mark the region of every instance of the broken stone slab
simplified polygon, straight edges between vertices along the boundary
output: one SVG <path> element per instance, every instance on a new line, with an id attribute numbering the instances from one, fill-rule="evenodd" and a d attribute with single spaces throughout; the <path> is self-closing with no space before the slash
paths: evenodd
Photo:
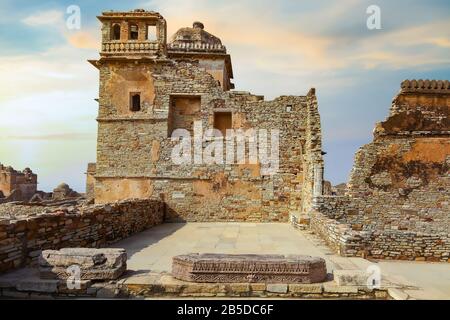
<path id="1" fill-rule="evenodd" d="M 125 249 L 103 249 L 81 248 L 65 248 L 58 250 L 44 250 L 39 258 L 39 269 L 41 279 L 66 279 L 70 278 L 76 280 L 114 280 L 120 277 L 126 270 L 127 255 Z"/>
<path id="2" fill-rule="evenodd" d="M 327 277 L 326 264 L 323 258 L 299 255 L 266 255 L 246 254 L 242 255 L 226 254 L 195 254 L 180 255 L 173 257 L 172 274 L 175 278 L 186 281 L 197 282 L 235 283 L 256 282 L 279 284 L 280 283 L 315 283 L 325 281 Z"/>

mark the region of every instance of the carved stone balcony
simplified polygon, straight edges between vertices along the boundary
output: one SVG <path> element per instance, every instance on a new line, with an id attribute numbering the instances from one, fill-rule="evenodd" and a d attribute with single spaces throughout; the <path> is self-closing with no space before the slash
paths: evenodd
<path id="1" fill-rule="evenodd" d="M 102 42 L 102 48 L 101 55 L 105 57 L 118 56 L 142 55 L 149 56 L 155 56 L 160 55 L 162 50 L 162 46 L 158 42 L 154 41 L 129 41 L 125 42 L 117 41 Z"/>
<path id="2" fill-rule="evenodd" d="M 200 44 L 196 43 L 191 43 L 187 42 L 185 43 L 169 43 L 168 46 L 168 50 L 170 51 L 197 52 L 207 52 L 222 53 L 226 53 L 226 48 L 224 45 L 218 44 L 212 44 L 204 43 Z"/>

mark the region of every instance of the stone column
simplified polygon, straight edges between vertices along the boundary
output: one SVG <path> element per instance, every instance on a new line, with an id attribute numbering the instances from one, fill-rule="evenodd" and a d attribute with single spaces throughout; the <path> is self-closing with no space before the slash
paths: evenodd
<path id="1" fill-rule="evenodd" d="M 314 165 L 314 172 L 313 170 L 314 176 L 313 195 L 314 197 L 321 196 L 323 193 L 323 168 L 322 164 L 317 163 L 315 164 Z"/>

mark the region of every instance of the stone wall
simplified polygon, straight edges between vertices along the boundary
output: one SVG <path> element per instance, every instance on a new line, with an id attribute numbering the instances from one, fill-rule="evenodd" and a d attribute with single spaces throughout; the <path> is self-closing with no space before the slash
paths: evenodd
<path id="1" fill-rule="evenodd" d="M 428 234 L 417 232 L 393 230 L 377 231 L 366 231 L 354 230 L 351 225 L 341 220 L 330 218 L 318 211 L 314 210 L 310 212 L 310 226 L 311 230 L 322 238 L 334 251 L 343 256 L 372 258 L 376 259 L 430 261 L 435 262 L 450 262 L 450 237 L 445 234 Z"/>
<path id="2" fill-rule="evenodd" d="M 353 224 L 364 224 L 367 228 L 381 230 L 406 230 L 428 233 L 450 233 L 450 223 L 449 219 L 450 205 L 450 179 L 448 172 L 450 161 L 450 140 L 444 137 L 428 138 L 420 138 L 402 137 L 391 141 L 381 140 L 366 146 L 359 151 L 356 157 L 358 171 L 354 169 L 350 185 L 349 194 L 354 202 L 359 208 L 359 214 L 346 217 L 347 222 Z"/>
<path id="3" fill-rule="evenodd" d="M 305 126 L 304 141 L 302 151 L 302 182 L 301 186 L 300 206 L 291 212 L 290 221 L 296 227 L 304 229 L 309 223 L 310 218 L 308 213 L 313 207 L 313 198 L 323 196 L 324 174 L 324 168 L 322 146 L 322 138 L 320 117 L 317 99 L 314 88 L 312 88 L 307 95 L 307 105 L 305 117 Z"/>
<path id="4" fill-rule="evenodd" d="M 360 148 L 355 157 L 355 161 L 347 187 L 346 195 L 342 197 L 322 197 L 315 200 L 315 209 L 327 216 L 333 218 L 335 222 L 357 232 L 364 232 L 362 245 L 366 255 L 379 258 L 440 261 L 448 261 L 450 250 L 449 244 L 450 232 L 450 119 L 450 89 L 448 81 L 413 81 L 403 81 L 401 92 L 394 98 L 388 119 L 376 125 L 374 133 L 374 141 Z M 333 234 L 319 231 L 326 238 L 333 238 Z"/>
<path id="5" fill-rule="evenodd" d="M 352 215 L 357 214 L 358 210 L 356 204 L 352 203 L 351 197 L 345 196 L 337 196 L 325 195 L 323 196 L 317 196 L 313 198 L 312 208 L 322 213 L 328 217 L 336 219 Z"/>
<path id="6" fill-rule="evenodd" d="M 365 257 L 367 254 L 366 244 L 368 242 L 364 239 L 368 236 L 364 233 L 355 231 L 348 225 L 332 218 L 327 217 L 325 214 L 315 210 L 310 210 L 310 223 L 309 225 L 311 230 L 322 238 L 334 251 L 343 256 L 356 256 Z"/>
<path id="7" fill-rule="evenodd" d="M 42 250 L 49 249 L 58 249 L 68 247 L 103 247 L 136 233 L 163 222 L 164 216 L 164 206 L 161 202 L 152 200 L 119 201 L 113 204 L 74 207 L 70 210 L 60 210 L 50 213 L 43 213 L 26 219 L 14 220 L 0 220 L 0 273 L 5 271 L 32 263 L 36 260 Z"/>
<path id="8" fill-rule="evenodd" d="M 387 259 L 410 260 L 422 261 L 443 262 L 450 262 L 450 237 L 446 234 L 426 234 L 418 232 L 391 230 L 384 231 L 375 231 L 370 233 L 370 237 L 367 241 L 367 256 L 379 259 Z"/>

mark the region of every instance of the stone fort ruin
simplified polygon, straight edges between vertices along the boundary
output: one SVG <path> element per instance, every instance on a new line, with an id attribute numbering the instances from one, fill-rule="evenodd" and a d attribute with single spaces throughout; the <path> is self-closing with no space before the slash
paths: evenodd
<path id="1" fill-rule="evenodd" d="M 268 102 L 261 96 L 234 90 L 231 58 L 221 40 L 206 31 L 202 23 L 195 21 L 192 28 L 182 28 L 167 41 L 166 22 L 159 13 L 142 10 L 129 12 L 105 12 L 98 17 L 102 24 L 102 47 L 99 60 L 90 61 L 100 72 L 100 89 L 98 123 L 97 163 L 89 164 L 87 172 L 87 194 L 99 204 L 129 199 L 154 199 L 164 203 L 164 221 L 217 221 L 290 222 L 296 227 L 309 228 L 326 240 L 328 244 L 343 255 L 396 259 L 448 260 L 450 251 L 449 192 L 449 123 L 449 81 L 424 80 L 403 81 L 399 94 L 394 99 L 388 119 L 378 124 L 374 132 L 374 141 L 358 150 L 349 183 L 339 187 L 339 195 L 331 195 L 331 185 L 323 180 L 324 170 L 320 119 L 314 87 L 304 96 L 282 96 Z M 272 175 L 263 174 L 264 163 L 231 163 L 208 165 L 196 163 L 185 165 L 174 164 L 170 156 L 174 145 L 171 136 L 175 129 L 184 129 L 195 134 L 196 123 L 205 128 L 214 128 L 226 135 L 228 130 L 265 129 L 279 129 L 279 171 Z M 201 149 L 206 150 L 206 141 L 202 140 Z"/>
<path id="2" fill-rule="evenodd" d="M 56 202 L 62 200 L 79 198 L 81 195 L 69 187 L 66 183 L 62 183 L 52 190 L 54 192 L 45 192 L 37 189 L 38 181 L 38 175 L 29 168 L 28 167 L 21 171 L 15 170 L 13 167 L 0 164 L 0 204 L 4 203 L 13 202 L 17 203 L 17 204 L 48 203 Z M 0 210 L 0 218 L 3 211 L 4 210 Z"/>
<path id="3" fill-rule="evenodd" d="M 304 256 L 302 241 L 294 254 L 271 254 L 272 245 L 261 247 L 265 254 L 190 254 L 172 255 L 172 274 L 146 269 L 128 273 L 126 249 L 104 249 L 119 241 L 163 223 L 177 221 L 198 221 L 289 222 L 296 228 L 309 230 L 319 236 L 340 256 L 443 262 L 450 262 L 450 81 L 424 80 L 405 80 L 393 101 L 387 120 L 376 124 L 373 141 L 357 151 L 349 182 L 334 187 L 323 179 L 324 169 L 320 118 L 314 87 L 304 96 L 282 96 L 268 102 L 261 96 L 234 90 L 231 58 L 221 40 L 207 32 L 202 22 L 194 22 L 193 27 L 180 29 L 167 42 L 166 21 L 159 13 L 142 10 L 128 12 L 104 12 L 99 18 L 102 24 L 102 47 L 99 59 L 90 61 L 100 72 L 97 161 L 87 165 L 86 199 L 63 182 L 50 193 L 36 191 L 37 177 L 28 167 L 22 172 L 0 165 L 0 274 L 8 272 L 1 278 L 0 297 L 36 297 L 37 292 L 54 296 L 113 297 L 160 296 L 225 297 L 373 298 L 400 297 L 396 285 L 390 282 L 374 290 L 367 281 L 367 270 L 354 269 L 355 264 L 326 252 L 329 258 Z M 179 164 L 173 161 L 173 151 L 180 142 L 172 136 L 180 130 L 193 136 L 200 144 L 187 144 L 186 149 L 194 154 L 193 162 Z M 243 154 L 248 162 L 228 158 L 228 146 L 239 148 L 239 136 L 235 132 L 244 132 Z M 275 144 L 279 161 L 274 172 L 266 170 L 273 164 L 262 160 L 260 150 L 273 150 Z M 68 287 L 69 269 L 75 264 L 80 267 L 80 286 L 74 291 Z M 239 237 L 246 250 L 256 250 L 246 245 L 273 229 L 274 224 L 264 224 L 265 229 L 252 238 Z M 227 161 L 210 163 L 195 160 L 224 154 Z M 219 248 L 225 251 L 237 236 L 227 229 L 226 245 Z M 280 140 L 265 140 L 260 137 L 277 130 Z M 217 130 L 210 136 L 196 136 L 199 128 Z M 146 241 L 132 241 L 131 256 Z M 39 277 L 30 269 L 10 271 L 30 265 L 39 267 Z M 289 231 L 290 225 L 270 232 L 279 243 L 278 230 Z M 183 234 L 182 245 L 197 242 Z M 208 148 L 218 142 L 227 144 L 225 149 Z M 211 236 L 201 230 L 201 236 L 211 243 Z M 328 272 L 329 262 L 333 263 L 333 280 Z M 157 239 L 168 235 L 156 229 Z M 249 161 L 256 147 L 256 161 Z M 246 236 L 249 232 L 243 228 L 238 231 Z M 288 238 L 289 245 L 298 240 Z M 245 227 L 259 225 L 242 223 Z"/>
<path id="4" fill-rule="evenodd" d="M 13 201 L 27 201 L 31 199 L 37 190 L 37 175 L 33 173 L 30 168 L 25 168 L 22 172 L 15 170 L 10 166 L 5 166 L 0 163 L 0 203 L 4 202 Z"/>

